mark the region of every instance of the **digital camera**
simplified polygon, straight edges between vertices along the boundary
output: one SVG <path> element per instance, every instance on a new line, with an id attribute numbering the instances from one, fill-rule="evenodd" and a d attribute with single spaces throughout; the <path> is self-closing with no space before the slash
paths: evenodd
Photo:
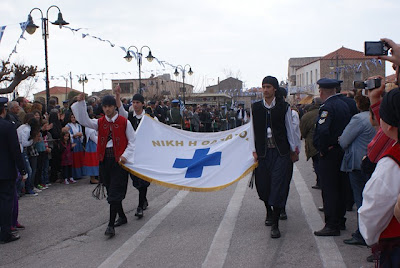
<path id="1" fill-rule="evenodd" d="M 388 55 L 388 52 L 390 48 L 385 42 L 381 41 L 366 41 L 364 45 L 365 50 L 364 54 L 366 55 L 364 56 L 377 56 Z"/>
<path id="2" fill-rule="evenodd" d="M 381 79 L 379 78 L 374 78 L 376 79 L 372 79 L 364 81 L 354 81 L 353 84 L 355 89 L 361 89 L 372 90 L 381 86 Z"/>

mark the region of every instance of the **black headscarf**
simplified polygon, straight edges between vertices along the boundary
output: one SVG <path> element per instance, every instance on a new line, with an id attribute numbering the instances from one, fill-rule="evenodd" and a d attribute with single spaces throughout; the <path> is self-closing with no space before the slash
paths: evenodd
<path id="1" fill-rule="evenodd" d="M 58 112 L 51 112 L 49 116 L 49 124 L 53 124 L 52 130 L 51 128 L 49 132 L 51 133 L 53 139 L 59 139 L 61 136 L 61 132 L 62 126 L 60 121 L 58 117 Z"/>
<path id="2" fill-rule="evenodd" d="M 381 119 L 391 126 L 398 127 L 398 138 L 400 142 L 400 89 L 396 88 L 385 94 L 381 103 L 379 112 L 380 114 Z"/>

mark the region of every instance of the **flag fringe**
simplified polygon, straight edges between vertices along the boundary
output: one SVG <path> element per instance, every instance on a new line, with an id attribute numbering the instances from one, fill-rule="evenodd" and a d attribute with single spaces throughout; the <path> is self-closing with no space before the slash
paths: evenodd
<path id="1" fill-rule="evenodd" d="M 148 177 L 133 170 L 127 167 L 123 164 L 119 162 L 122 168 L 134 175 L 142 179 L 151 183 L 155 183 L 162 186 L 179 190 L 191 191 L 196 192 L 207 192 L 218 191 L 223 189 L 235 183 L 253 171 L 258 166 L 258 162 L 255 163 L 246 170 L 240 177 L 233 181 L 227 184 L 215 187 L 203 188 L 186 186 L 169 183 L 157 180 L 153 178 Z"/>

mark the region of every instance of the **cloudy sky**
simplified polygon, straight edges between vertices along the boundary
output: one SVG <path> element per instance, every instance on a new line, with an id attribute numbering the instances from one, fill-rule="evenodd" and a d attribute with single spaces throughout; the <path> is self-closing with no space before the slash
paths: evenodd
<path id="1" fill-rule="evenodd" d="M 1 0 L 0 5 L 0 26 L 7 25 L 0 46 L 0 59 L 6 59 L 13 50 L 21 33 L 19 23 L 25 21 L 32 8 L 39 7 L 46 15 L 46 10 L 52 5 L 56 5 L 60 8 L 64 18 L 72 29 L 83 28 L 77 32 L 51 25 L 49 27 L 48 51 L 50 76 L 54 77 L 50 82 L 50 86 L 65 86 L 65 81 L 61 78 L 72 71 L 73 81 L 73 88 L 82 89 L 77 82 L 77 75 L 88 74 L 89 81 L 85 86 L 85 91 L 89 92 L 111 87 L 111 78 L 138 78 L 138 65 L 133 61 L 129 63 L 122 58 L 126 55 L 118 46 L 127 47 L 133 45 L 140 47 L 146 45 L 150 47 L 154 56 L 173 65 L 181 65 L 190 64 L 194 72 L 193 76 L 187 76 L 185 81 L 195 86 L 196 91 L 204 90 L 205 86 L 214 84 L 230 75 L 241 79 L 247 88 L 260 85 L 263 77 L 267 75 L 274 75 L 280 80 L 286 79 L 288 59 L 292 57 L 322 56 L 343 46 L 363 52 L 363 41 L 378 40 L 382 37 L 389 37 L 400 43 L 400 32 L 397 28 L 400 4 L 398 0 L 260 0 L 196 0 L 168 0 L 125 1 L 119 0 L 53 1 Z M 21 40 L 17 46 L 17 52 L 11 56 L 11 61 L 44 68 L 44 46 L 40 28 L 34 35 L 24 34 L 26 40 Z M 148 77 L 153 74 L 173 73 L 173 68 L 167 65 L 162 66 L 155 61 L 151 62 L 143 61 L 142 77 Z M 33 79 L 19 88 L 21 94 L 31 88 L 31 93 L 44 90 L 43 73 L 35 83 Z M 48 16 L 50 21 L 56 21 L 58 12 L 56 8 L 50 8 Z M 36 10 L 32 14 L 35 23 L 40 26 L 40 13 Z M 93 38 L 93 36 L 112 42 L 116 47 L 111 47 L 109 43 Z M 90 34 L 86 38 L 82 38 L 82 34 Z M 147 55 L 148 51 L 144 49 L 143 54 Z M 393 73 L 388 69 L 387 74 Z M 181 81 L 181 75 L 177 79 Z"/>

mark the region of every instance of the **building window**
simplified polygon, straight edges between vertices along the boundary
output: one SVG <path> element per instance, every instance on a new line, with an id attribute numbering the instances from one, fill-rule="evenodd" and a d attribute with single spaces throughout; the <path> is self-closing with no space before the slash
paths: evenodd
<path id="1" fill-rule="evenodd" d="M 129 83 L 120 83 L 121 93 L 123 93 L 127 94 L 132 93 L 133 87 L 133 83 L 131 82 L 127 82 Z"/>
<path id="2" fill-rule="evenodd" d="M 318 81 L 318 73 L 316 68 L 315 71 L 315 81 Z"/>
<path id="3" fill-rule="evenodd" d="M 313 71 L 310 71 L 310 84 L 313 84 Z"/>
<path id="4" fill-rule="evenodd" d="M 305 85 L 308 85 L 309 79 L 308 80 L 308 75 L 309 75 L 307 71 L 306 74 L 306 81 Z"/>

